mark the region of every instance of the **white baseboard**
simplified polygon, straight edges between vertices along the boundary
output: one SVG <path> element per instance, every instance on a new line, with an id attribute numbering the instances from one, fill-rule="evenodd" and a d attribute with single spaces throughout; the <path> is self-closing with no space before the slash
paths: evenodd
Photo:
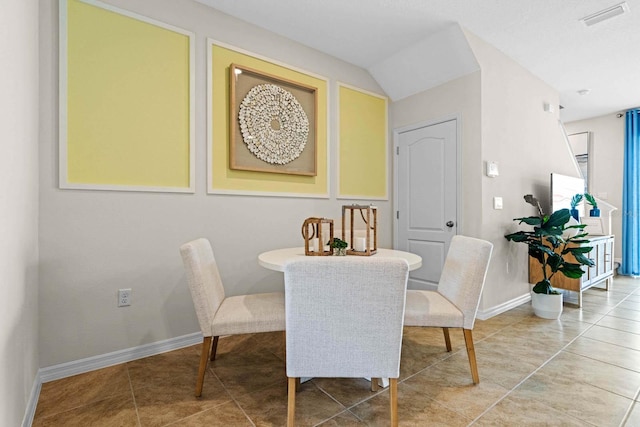
<path id="1" fill-rule="evenodd" d="M 22 427 L 30 427 L 33 421 L 38 400 L 42 384 L 51 381 L 127 362 L 197 344 L 202 342 L 202 333 L 198 332 L 186 335 L 105 354 L 56 365 L 39 369 L 32 390 L 23 421 Z"/>
<path id="2" fill-rule="evenodd" d="M 39 377 L 39 371 L 36 375 L 32 389 L 30 395 L 26 410 L 23 418 L 22 427 L 31 427 L 34 418 L 38 400 L 41 388 L 42 383 Z"/>
<path id="3" fill-rule="evenodd" d="M 521 305 L 530 301 L 531 297 L 529 293 L 518 297 L 494 307 L 487 310 L 479 310 L 476 316 L 477 319 L 482 320 L 486 320 L 497 315 L 510 310 Z"/>

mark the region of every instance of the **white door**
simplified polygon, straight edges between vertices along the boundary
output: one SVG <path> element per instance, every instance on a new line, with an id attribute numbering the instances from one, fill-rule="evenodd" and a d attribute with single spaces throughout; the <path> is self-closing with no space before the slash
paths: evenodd
<path id="1" fill-rule="evenodd" d="M 434 290 L 439 280 L 451 239 L 457 232 L 457 119 L 435 124 L 397 131 L 395 138 L 396 151 L 395 174 L 396 213 L 395 226 L 395 241 L 397 249 L 415 253 L 422 257 L 422 267 L 410 273 L 408 288 Z"/>

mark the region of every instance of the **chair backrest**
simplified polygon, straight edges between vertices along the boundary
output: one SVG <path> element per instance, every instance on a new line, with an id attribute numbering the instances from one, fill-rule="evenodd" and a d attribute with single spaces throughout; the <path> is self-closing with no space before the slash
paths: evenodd
<path id="1" fill-rule="evenodd" d="M 203 336 L 212 336 L 212 321 L 218 309 L 225 298 L 225 292 L 210 243 L 206 238 L 200 238 L 184 244 L 180 247 L 180 251 L 187 276 L 187 280 L 196 311 L 197 316 Z"/>
<path id="2" fill-rule="evenodd" d="M 398 378 L 408 271 L 408 265 L 405 260 L 389 258 L 349 257 L 308 257 L 294 260 L 284 266 L 285 282 L 286 338 L 287 377 L 381 377 Z"/>
<path id="3" fill-rule="evenodd" d="M 459 235 L 455 235 L 452 239 L 439 282 L 437 291 L 454 304 L 462 311 L 464 317 L 463 324 L 464 329 L 473 329 L 483 287 L 488 269 L 493 246 L 489 241 Z"/>

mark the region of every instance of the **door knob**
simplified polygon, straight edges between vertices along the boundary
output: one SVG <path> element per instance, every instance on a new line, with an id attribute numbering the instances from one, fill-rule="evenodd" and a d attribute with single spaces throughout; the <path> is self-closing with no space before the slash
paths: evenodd
<path id="1" fill-rule="evenodd" d="M 453 221 L 448 221 L 446 224 L 446 226 L 450 228 L 454 226 L 455 225 Z"/>

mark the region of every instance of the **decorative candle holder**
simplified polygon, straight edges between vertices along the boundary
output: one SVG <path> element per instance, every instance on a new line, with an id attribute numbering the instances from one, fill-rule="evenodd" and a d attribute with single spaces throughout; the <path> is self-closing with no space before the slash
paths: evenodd
<path id="1" fill-rule="evenodd" d="M 349 243 L 349 248 L 346 250 L 348 255 L 370 256 L 377 252 L 377 207 L 370 205 L 342 205 L 342 240 L 347 240 L 345 235 L 347 228 L 346 224 L 349 224 L 348 230 L 350 234 Z M 360 240 L 357 244 L 354 234 L 354 230 L 359 223 L 363 223 L 365 232 L 365 238 L 364 247 L 361 246 L 362 242 Z"/>
<path id="2" fill-rule="evenodd" d="M 334 234 L 334 224 L 332 219 L 312 217 L 305 220 L 302 226 L 302 234 L 305 244 L 305 255 L 310 256 L 328 256 L 333 254 L 333 250 L 330 245 L 326 251 L 325 248 L 325 242 L 327 245 L 333 240 Z M 328 224 L 329 230 L 329 236 L 323 235 L 323 224 Z"/>

